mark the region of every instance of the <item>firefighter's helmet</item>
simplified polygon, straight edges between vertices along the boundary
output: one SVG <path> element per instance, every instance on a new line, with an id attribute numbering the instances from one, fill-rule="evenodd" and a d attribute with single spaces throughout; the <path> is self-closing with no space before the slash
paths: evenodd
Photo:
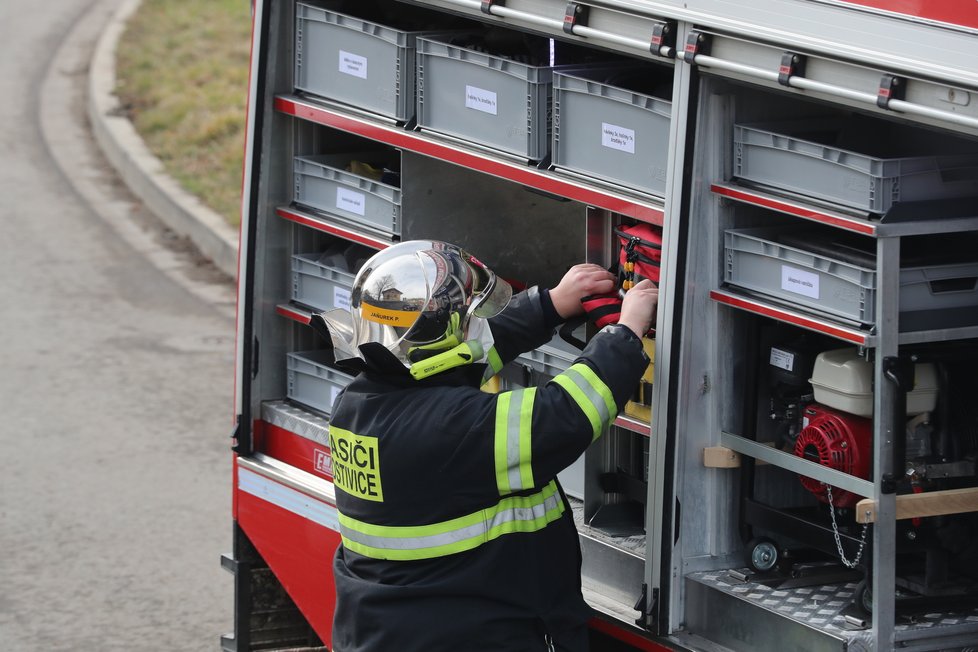
<path id="1" fill-rule="evenodd" d="M 438 241 L 415 240 L 397 244 L 379 252 L 365 262 L 354 280 L 351 297 L 353 347 L 357 349 L 366 343 L 377 342 L 389 350 L 409 369 L 415 363 L 464 344 L 472 331 L 486 331 L 484 320 L 497 314 L 510 302 L 512 288 L 477 259 L 457 246 Z"/>

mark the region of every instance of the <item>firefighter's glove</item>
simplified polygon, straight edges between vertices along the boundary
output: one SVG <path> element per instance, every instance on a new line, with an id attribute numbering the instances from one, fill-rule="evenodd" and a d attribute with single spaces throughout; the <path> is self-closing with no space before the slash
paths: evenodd
<path id="1" fill-rule="evenodd" d="M 621 316 L 622 299 L 617 291 L 611 293 L 582 297 L 581 302 L 588 319 L 599 329 L 609 324 L 617 323 Z"/>

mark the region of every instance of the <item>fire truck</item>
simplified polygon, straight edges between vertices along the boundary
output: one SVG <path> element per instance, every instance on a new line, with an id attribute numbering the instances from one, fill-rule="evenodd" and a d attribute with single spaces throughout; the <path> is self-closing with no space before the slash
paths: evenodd
<path id="1" fill-rule="evenodd" d="M 642 245 L 621 233 L 648 224 L 661 236 L 660 299 L 655 337 L 645 343 L 655 362 L 609 430 L 559 477 L 578 524 L 594 650 L 816 651 L 978 650 L 978 380 L 978 4 L 971 0 L 586 0 L 255 0 L 240 250 L 233 482 L 233 550 L 221 562 L 234 574 L 235 630 L 221 639 L 224 650 L 330 650 L 334 592 L 330 565 L 339 540 L 328 425 L 333 400 L 349 380 L 309 321 L 320 311 L 348 307 L 354 274 L 373 253 L 399 241 L 426 237 L 460 244 L 512 282 L 549 288 L 576 262 L 622 268 Z M 507 364 L 485 391 L 543 384 L 570 365 L 594 326 L 571 324 L 546 345 Z"/>

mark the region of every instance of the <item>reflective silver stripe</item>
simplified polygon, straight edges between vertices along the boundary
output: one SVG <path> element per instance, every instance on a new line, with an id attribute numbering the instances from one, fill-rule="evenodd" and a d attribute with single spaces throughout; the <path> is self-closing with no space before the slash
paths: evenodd
<path id="1" fill-rule="evenodd" d="M 469 550 L 508 533 L 537 531 L 559 518 L 563 511 L 563 504 L 555 483 L 551 482 L 539 494 L 523 497 L 507 497 L 496 506 L 453 521 L 422 526 L 374 526 L 340 515 L 340 530 L 346 547 L 358 553 L 377 558 L 408 560 L 431 558 Z M 453 522 L 459 522 L 459 527 L 450 527 Z M 397 535 L 404 531 L 404 536 Z"/>
<path id="2" fill-rule="evenodd" d="M 521 425 L 522 407 L 525 400 L 532 399 L 532 394 L 525 390 L 514 390 L 511 395 L 508 412 L 506 419 L 506 451 L 507 457 L 506 462 L 509 484 L 508 491 L 513 492 L 531 488 L 522 484 L 521 467 L 523 463 L 529 463 L 530 450 L 525 451 L 526 460 L 521 452 Z"/>

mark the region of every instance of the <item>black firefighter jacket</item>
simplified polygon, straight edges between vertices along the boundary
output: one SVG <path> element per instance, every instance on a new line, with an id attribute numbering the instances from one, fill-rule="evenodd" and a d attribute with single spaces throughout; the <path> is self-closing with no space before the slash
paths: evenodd
<path id="1" fill-rule="evenodd" d="M 586 622 L 590 614 L 580 592 L 580 546 L 569 506 L 554 476 L 570 464 L 606 429 L 630 395 L 648 363 L 638 337 L 617 324 L 597 333 L 573 365 L 545 386 L 491 394 L 478 390 L 484 366 L 471 366 L 415 382 L 393 357 L 376 356 L 342 393 L 332 414 L 330 434 L 342 543 L 333 562 L 337 594 L 333 639 L 335 652 L 517 652 L 552 649 L 579 652 L 587 649 Z M 517 295 L 506 310 L 490 322 L 498 353 L 503 363 L 550 340 L 559 321 L 547 293 L 533 289 Z"/>

